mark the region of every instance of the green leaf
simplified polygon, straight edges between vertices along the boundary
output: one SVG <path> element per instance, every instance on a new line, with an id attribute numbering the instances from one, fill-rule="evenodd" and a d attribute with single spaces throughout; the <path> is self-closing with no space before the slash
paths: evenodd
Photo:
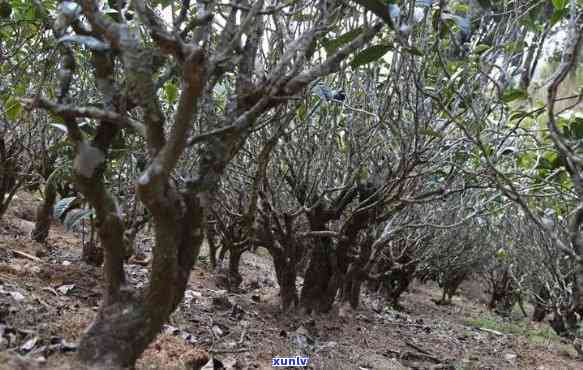
<path id="1" fill-rule="evenodd" d="M 446 66 L 447 70 L 450 75 L 453 75 L 463 64 L 463 62 L 459 61 L 449 61 Z"/>
<path id="2" fill-rule="evenodd" d="M 396 3 L 396 0 L 381 1 L 383 0 L 355 0 L 355 2 L 361 5 L 366 9 L 372 12 L 377 16 L 385 21 L 387 24 L 392 25 L 394 23 L 389 13 L 389 7 L 386 5 Z"/>
<path id="3" fill-rule="evenodd" d="M 23 97 L 26 93 L 26 84 L 24 83 L 20 83 L 14 88 L 14 92 L 15 96 Z"/>
<path id="4" fill-rule="evenodd" d="M 574 138 L 579 140 L 583 138 L 583 119 L 581 118 L 575 118 L 575 119 L 571 124 L 571 131 L 573 135 Z"/>
<path id="5" fill-rule="evenodd" d="M 403 50 L 413 55 L 420 56 L 424 56 L 423 52 L 421 51 L 417 48 L 412 46 L 413 47 L 403 47 Z"/>
<path id="6" fill-rule="evenodd" d="M 562 8 L 564 9 L 557 9 L 553 14 L 550 19 L 550 23 L 552 27 L 554 25 L 557 23 L 567 16 L 569 12 L 567 8 Z"/>
<path id="7" fill-rule="evenodd" d="M 63 198 L 58 202 L 55 205 L 54 209 L 53 214 L 55 218 L 61 218 L 64 213 L 69 209 L 75 200 L 77 200 L 77 197 L 66 197 L 68 198 Z"/>
<path id="8" fill-rule="evenodd" d="M 507 251 L 503 248 L 499 248 L 496 252 L 496 257 L 499 259 L 504 259 L 508 257 L 509 256 Z"/>
<path id="9" fill-rule="evenodd" d="M 325 49 L 327 54 L 332 54 L 338 49 L 344 45 L 350 42 L 362 33 L 364 29 L 361 27 L 354 29 L 343 34 L 334 39 L 328 40 L 323 40 L 322 43 Z"/>
<path id="10" fill-rule="evenodd" d="M 169 104 L 173 104 L 176 102 L 178 94 L 178 90 L 177 86 L 173 83 L 167 83 L 164 88 L 165 94 Z"/>
<path id="11" fill-rule="evenodd" d="M 522 41 L 514 41 L 508 43 L 504 45 L 503 49 L 508 53 L 517 53 L 522 52 L 526 44 Z"/>
<path id="12" fill-rule="evenodd" d="M 557 152 L 549 150 L 550 151 L 545 151 L 542 157 L 539 162 L 537 169 L 540 169 L 553 170 L 561 166 L 561 163 L 560 158 Z M 542 173 L 544 178 L 544 170 Z"/>
<path id="13" fill-rule="evenodd" d="M 465 15 L 469 13 L 469 6 L 465 4 L 459 3 L 453 7 L 455 13 L 461 14 Z"/>
<path id="14" fill-rule="evenodd" d="M 57 167 L 49 176 L 46 181 L 46 186 L 54 186 L 58 183 L 62 181 L 63 181 L 67 174 L 67 171 L 65 167 Z M 75 197 L 72 198 L 75 199 Z"/>
<path id="15" fill-rule="evenodd" d="M 11 121 L 15 121 L 19 117 L 21 112 L 22 112 L 22 106 L 19 101 L 14 98 L 15 97 L 11 97 L 7 100 L 6 105 L 6 111 L 5 111 L 7 118 Z"/>
<path id="16" fill-rule="evenodd" d="M 490 144 L 485 144 L 483 148 L 483 150 L 482 155 L 483 153 L 485 157 L 490 157 L 494 154 L 495 150 L 493 146 Z"/>
<path id="17" fill-rule="evenodd" d="M 491 48 L 489 45 L 485 44 L 479 44 L 474 48 L 473 52 L 478 55 L 480 55 L 482 54 Z"/>
<path id="18" fill-rule="evenodd" d="M 303 122 L 306 117 L 307 113 L 306 106 L 303 104 L 301 104 L 298 108 L 296 112 L 299 120 Z"/>
<path id="19" fill-rule="evenodd" d="M 525 99 L 528 97 L 528 93 L 525 90 L 519 89 L 510 88 L 505 91 L 502 96 L 501 99 L 503 102 L 508 103 L 515 100 L 521 99 Z"/>
<path id="20" fill-rule="evenodd" d="M 517 162 L 519 167 L 525 170 L 529 169 L 533 166 L 536 161 L 536 156 L 534 152 L 524 152 L 518 156 Z"/>
<path id="21" fill-rule="evenodd" d="M 563 118 L 559 117 L 557 120 L 557 126 L 563 129 L 563 135 L 571 139 L 578 140 L 583 139 L 583 118 L 575 117 L 574 119 L 570 120 Z"/>
<path id="22" fill-rule="evenodd" d="M 389 51 L 393 49 L 393 45 L 382 44 L 378 45 L 372 46 L 366 49 L 355 55 L 350 64 L 351 68 L 356 68 L 360 66 L 368 64 L 381 58 Z"/>
<path id="23" fill-rule="evenodd" d="M 453 14 L 447 13 L 443 13 L 445 14 L 442 14 L 441 18 L 445 21 L 453 22 L 464 34 L 469 35 L 471 31 L 471 24 L 470 19 L 466 16 L 461 16 Z"/>
<path id="24" fill-rule="evenodd" d="M 94 215 L 93 209 L 86 209 L 84 210 L 77 210 L 73 212 L 68 213 L 63 223 L 66 231 L 71 231 L 73 228 L 78 226 L 82 220 L 87 219 Z"/>
<path id="25" fill-rule="evenodd" d="M 553 8 L 554 6 L 555 10 L 560 10 L 566 8 L 567 4 L 567 0 L 552 0 Z"/>
<path id="26" fill-rule="evenodd" d="M 367 167 L 365 166 L 364 166 L 359 169 L 358 178 L 361 182 L 362 182 L 366 181 L 369 177 L 369 172 Z"/>
<path id="27" fill-rule="evenodd" d="M 440 133 L 430 128 L 426 128 L 424 129 L 420 129 L 419 132 L 420 134 L 433 137 L 439 138 L 443 138 L 443 134 Z"/>
<path id="28" fill-rule="evenodd" d="M 456 151 L 454 154 L 454 160 L 458 163 L 462 163 L 466 161 L 469 157 L 469 154 L 464 150 L 459 150 L 461 151 Z"/>
<path id="29" fill-rule="evenodd" d="M 336 137 L 336 143 L 341 153 L 346 154 L 348 149 L 348 147 L 343 137 L 339 135 L 337 136 Z"/>

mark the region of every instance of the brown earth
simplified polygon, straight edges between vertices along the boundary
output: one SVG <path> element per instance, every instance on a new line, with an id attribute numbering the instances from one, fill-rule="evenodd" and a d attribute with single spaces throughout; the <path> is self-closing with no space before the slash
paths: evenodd
<path id="1" fill-rule="evenodd" d="M 282 313 L 279 307 L 276 281 L 270 258 L 260 249 L 244 256 L 241 267 L 244 282 L 238 294 L 225 292 L 221 273 L 212 273 L 203 256 L 193 271 L 185 299 L 155 343 L 151 345 L 137 365 L 137 369 L 192 369 L 192 362 L 204 362 L 210 353 L 212 360 L 203 369 L 216 369 L 220 362 L 228 369 L 270 369 L 272 356 L 308 356 L 314 369 L 549 369 L 581 369 L 583 362 L 576 360 L 574 350 L 551 332 L 547 325 L 531 323 L 526 320 L 504 321 L 488 312 L 483 305 L 482 286 L 476 281 L 465 284 L 463 296 L 455 298 L 452 306 L 439 306 L 431 301 L 440 298 L 440 290 L 430 285 L 415 285 L 402 299 L 403 310 L 379 309 L 374 296 L 364 296 L 361 310 L 335 311 L 325 315 L 303 316 L 296 313 Z M 86 265 L 80 261 L 80 240 L 77 234 L 67 232 L 59 225 L 53 226 L 46 246 L 29 239 L 36 201 L 30 194 L 22 193 L 14 201 L 11 209 L 0 223 L 0 370 L 37 368 L 79 369 L 74 359 L 75 343 L 96 314 L 100 299 L 100 269 Z M 147 267 L 129 263 L 127 270 L 130 282 L 138 287 L 146 285 Z M 147 254 L 152 240 L 145 236 L 140 239 L 140 248 Z"/>

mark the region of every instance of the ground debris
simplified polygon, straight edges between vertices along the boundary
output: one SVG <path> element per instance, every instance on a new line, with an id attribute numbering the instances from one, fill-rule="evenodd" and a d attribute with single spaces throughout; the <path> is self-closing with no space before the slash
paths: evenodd
<path id="1" fill-rule="evenodd" d="M 211 268 L 199 264 L 193 269 L 183 302 L 137 365 L 137 370 L 164 369 L 215 369 L 215 365 L 230 369 L 271 369 L 271 359 L 276 356 L 309 356 L 312 369 L 408 369 L 494 368 L 571 369 L 581 368 L 574 355 L 566 353 L 566 344 L 552 339 L 542 345 L 529 343 L 529 339 L 520 334 L 506 334 L 496 327 L 488 328 L 479 320 L 489 313 L 483 306 L 459 297 L 453 306 L 435 306 L 430 299 L 441 296 L 438 287 L 429 285 L 416 285 L 401 299 L 402 310 L 389 309 L 378 305 L 376 314 L 371 308 L 375 295 L 363 294 L 361 306 L 344 317 L 338 317 L 336 312 L 307 316 L 295 310 L 281 313 L 277 281 L 270 257 L 247 252 L 242 259 L 240 271 L 247 291 L 240 294 L 229 293 L 216 285 Z M 93 308 L 99 306 L 101 295 L 101 269 L 85 265 L 80 260 L 80 241 L 75 234 L 66 232 L 58 225 L 53 228 L 46 247 L 47 253 L 34 257 L 38 247 L 20 228 L 21 224 L 8 216 L 1 225 L 4 235 L 0 235 L 0 355 L 19 355 L 21 363 L 1 370 L 38 369 L 55 369 L 73 358 L 68 353 L 78 350 L 75 344 L 96 314 Z M 147 286 L 150 269 L 140 264 L 125 265 L 130 285 L 138 288 Z M 143 241 L 152 236 L 144 234 Z"/>

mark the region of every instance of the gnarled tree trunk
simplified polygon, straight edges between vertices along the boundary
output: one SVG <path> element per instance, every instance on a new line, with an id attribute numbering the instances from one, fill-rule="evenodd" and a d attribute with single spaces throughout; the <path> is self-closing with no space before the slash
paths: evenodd
<path id="1" fill-rule="evenodd" d="M 297 306 L 299 301 L 298 297 L 296 284 L 297 276 L 297 261 L 287 255 L 287 253 L 280 251 L 273 251 L 273 249 L 269 249 L 273 257 L 276 274 L 280 290 L 281 305 L 284 312 L 292 309 Z"/>
<path id="2" fill-rule="evenodd" d="M 243 252 L 241 248 L 232 245 L 229 249 L 229 255 L 227 276 L 228 286 L 229 290 L 237 290 L 242 282 L 243 279 L 239 271 L 240 262 Z"/>
<path id="3" fill-rule="evenodd" d="M 328 298 L 329 285 L 333 274 L 332 255 L 335 253 L 332 246 L 333 242 L 330 237 L 325 236 L 314 238 L 314 244 L 311 250 L 310 261 L 304 277 L 304 285 L 301 292 L 300 303 L 304 310 L 309 314 L 313 311 L 320 312 L 328 312 L 331 308 L 331 303 Z M 325 222 L 317 221 L 312 218 L 311 223 L 311 230 L 318 231 L 326 230 Z"/>
<path id="4" fill-rule="evenodd" d="M 165 215 L 165 221 L 157 217 L 155 222 L 156 240 L 155 249 L 159 252 L 154 254 L 150 284 L 146 291 L 139 295 L 120 289 L 115 300 L 105 301 L 95 322 L 83 338 L 79 348 L 79 356 L 85 362 L 118 364 L 131 367 L 159 332 L 163 324 L 181 301 L 193 266 L 198 255 L 203 238 L 204 211 L 196 194 L 180 194 L 175 191 L 173 196 L 169 198 L 164 206 L 159 209 L 161 215 Z"/>
<path id="5" fill-rule="evenodd" d="M 351 262 L 346 273 L 343 286 L 342 285 L 341 300 L 345 303 L 349 303 L 351 308 L 354 309 L 358 308 L 360 301 L 361 286 L 368 276 L 368 274 L 364 269 L 364 268 L 371 254 L 371 249 L 373 241 L 371 237 L 366 237 L 360 244 L 360 249 L 358 258 Z"/>

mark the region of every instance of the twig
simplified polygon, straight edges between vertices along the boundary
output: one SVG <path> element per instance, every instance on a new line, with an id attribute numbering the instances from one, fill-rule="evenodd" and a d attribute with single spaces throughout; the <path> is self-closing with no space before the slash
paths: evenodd
<path id="1" fill-rule="evenodd" d="M 78 107 L 71 105 L 57 103 L 41 96 L 36 96 L 28 98 L 20 98 L 19 101 L 29 109 L 36 108 L 41 108 L 49 111 L 55 114 L 68 118 L 89 118 L 106 121 L 120 125 L 122 127 L 128 127 L 133 128 L 136 132 L 142 136 L 145 136 L 145 126 L 140 123 L 133 120 L 131 118 L 125 117 L 115 112 L 103 110 L 95 107 Z"/>
<path id="2" fill-rule="evenodd" d="M 430 356 L 434 356 L 433 354 L 416 345 L 409 341 L 405 340 L 404 343 L 409 346 L 418 351 L 422 353 Z"/>
<path id="3" fill-rule="evenodd" d="M 331 101 L 342 103 L 344 108 L 348 109 L 349 110 L 366 114 L 371 116 L 377 119 L 377 121 L 380 120 L 380 117 L 375 113 L 367 111 L 366 110 L 353 107 L 346 103 L 342 101 L 335 99 L 331 99 Z"/>
<path id="4" fill-rule="evenodd" d="M 233 353 L 237 353 L 248 352 L 251 350 L 247 348 L 241 348 L 239 349 L 225 349 L 219 350 L 209 349 L 208 352 L 211 353 L 218 354 Z"/>
<path id="5" fill-rule="evenodd" d="M 8 249 L 8 250 L 17 255 L 34 261 L 37 262 L 43 262 L 42 260 L 37 257 L 24 252 L 19 251 L 10 249 Z"/>
<path id="6" fill-rule="evenodd" d="M 504 335 L 504 333 L 494 330 L 486 328 L 481 328 L 481 326 L 478 330 L 493 334 L 495 335 L 502 336 Z"/>
<path id="7" fill-rule="evenodd" d="M 247 333 L 247 327 L 245 327 L 242 332 L 239 340 L 237 343 L 237 345 L 241 345 L 243 342 Z"/>
<path id="8" fill-rule="evenodd" d="M 387 325 L 396 325 L 414 327 L 418 327 L 422 328 L 426 327 L 426 325 L 410 323 L 400 322 L 385 322 L 382 324 Z"/>

